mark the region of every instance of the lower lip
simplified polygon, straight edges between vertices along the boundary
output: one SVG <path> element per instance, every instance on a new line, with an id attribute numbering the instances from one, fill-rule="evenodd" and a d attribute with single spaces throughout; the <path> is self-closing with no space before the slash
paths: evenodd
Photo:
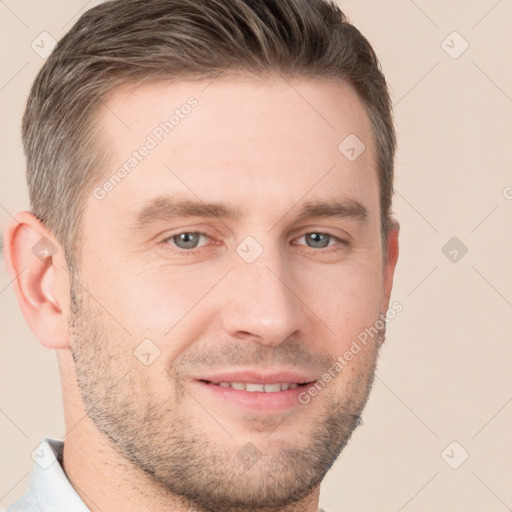
<path id="1" fill-rule="evenodd" d="M 221 386 L 203 381 L 193 381 L 200 386 L 203 390 L 211 396 L 230 402 L 238 406 L 254 411 L 268 413 L 281 412 L 304 404 L 299 401 L 299 397 L 302 393 L 307 394 L 307 391 L 314 383 L 283 391 L 275 392 L 252 392 Z"/>

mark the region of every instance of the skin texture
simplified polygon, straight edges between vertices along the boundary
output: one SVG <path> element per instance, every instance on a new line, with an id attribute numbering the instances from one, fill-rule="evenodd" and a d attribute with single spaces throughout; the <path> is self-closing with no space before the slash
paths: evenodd
<path id="1" fill-rule="evenodd" d="M 91 511 L 107 511 L 317 511 L 320 482 L 348 440 L 367 400 L 383 335 L 370 341 L 309 403 L 275 413 L 250 411 L 206 392 L 194 379 L 207 374 L 233 369 L 293 369 L 320 378 L 349 347 L 354 339 L 387 311 L 398 252 L 398 225 L 389 233 L 387 254 L 381 248 L 379 191 L 374 144 L 369 119 L 356 93 L 346 84 L 311 80 L 247 79 L 233 77 L 212 81 L 162 83 L 117 89 L 97 116 L 98 134 L 111 149 L 111 166 L 95 187 L 101 186 L 172 112 L 193 96 L 198 104 L 114 187 L 99 200 L 91 191 L 84 214 L 80 267 L 71 274 L 60 246 L 51 233 L 29 212 L 19 212 L 6 231 L 6 256 L 12 277 L 25 268 L 14 284 L 25 317 L 42 344 L 57 351 L 62 381 L 67 431 L 64 453 L 64 470 Z M 136 228 L 136 214 L 154 198 L 168 198 L 227 203 L 241 211 L 237 218 L 196 217 L 160 218 Z M 306 201 L 356 200 L 367 209 L 367 218 L 298 218 L 298 211 Z M 356 134 L 367 148 L 355 161 L 349 161 L 337 148 L 348 134 Z M 263 252 L 250 264 L 235 249 L 250 235 Z M 35 257 L 30 249 L 45 235 L 58 250 L 43 260 Z M 173 235 L 204 232 L 192 254 Z M 330 233 L 351 245 L 330 237 L 328 247 L 315 246 L 310 233 Z M 145 365 L 135 355 L 144 339 L 152 363 Z M 257 453 L 256 462 L 247 462 L 247 452 Z"/>

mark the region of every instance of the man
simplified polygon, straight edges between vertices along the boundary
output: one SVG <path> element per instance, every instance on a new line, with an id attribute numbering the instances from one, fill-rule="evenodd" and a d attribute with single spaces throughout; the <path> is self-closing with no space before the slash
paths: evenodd
<path id="1" fill-rule="evenodd" d="M 32 212 L 19 212 L 5 232 L 5 256 L 25 318 L 43 346 L 56 351 L 61 374 L 67 432 L 63 440 L 44 438 L 26 495 L 8 509 L 49 511 L 310 512 L 317 511 L 321 482 L 357 426 L 372 384 L 378 352 L 382 343 L 398 251 L 398 224 L 391 217 L 395 139 L 388 91 L 376 57 L 368 42 L 334 5 L 318 0 L 113 0 L 87 11 L 57 46 L 34 82 L 23 121 L 23 138 L 28 164 L 27 176 Z"/>

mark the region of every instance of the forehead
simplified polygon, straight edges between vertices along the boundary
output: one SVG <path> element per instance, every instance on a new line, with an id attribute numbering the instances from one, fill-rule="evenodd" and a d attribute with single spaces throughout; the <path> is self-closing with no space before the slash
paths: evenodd
<path id="1" fill-rule="evenodd" d="M 326 144 L 336 144 L 344 134 L 352 133 L 363 139 L 368 139 L 371 130 L 369 120 L 362 102 L 353 87 L 343 81 L 328 81 L 317 79 L 251 78 L 239 75 L 210 80 L 154 82 L 139 86 L 129 84 L 116 88 L 103 103 L 98 116 L 98 126 L 102 126 L 105 134 L 122 135 L 122 144 L 136 146 L 140 141 L 140 131 L 160 139 L 158 127 L 171 120 L 173 127 L 173 137 L 165 137 L 168 144 L 180 140 L 180 134 L 186 137 L 192 133 L 203 142 L 228 136 L 238 147 L 242 141 L 247 145 L 262 139 L 266 141 L 277 133 L 281 142 L 287 134 L 296 140 L 313 136 L 325 138 Z M 187 103 L 196 105 L 189 110 Z M 180 122 L 188 117 L 188 123 Z M 370 139 L 363 142 L 371 144 Z"/>
<path id="2" fill-rule="evenodd" d="M 156 196 L 181 194 L 189 198 L 217 201 L 224 200 L 258 210 L 283 208 L 301 199 L 318 199 L 328 193 L 360 197 L 370 203 L 378 199 L 378 183 L 375 168 L 375 149 L 370 122 L 362 102 L 352 87 L 342 82 L 327 82 L 318 80 L 250 79 L 238 77 L 210 80 L 149 83 L 141 86 L 124 86 L 116 90 L 105 102 L 98 115 L 97 124 L 102 142 L 107 146 L 111 159 L 109 168 L 95 186 L 102 186 L 111 181 L 100 209 L 110 206 L 127 212 L 136 205 Z"/>

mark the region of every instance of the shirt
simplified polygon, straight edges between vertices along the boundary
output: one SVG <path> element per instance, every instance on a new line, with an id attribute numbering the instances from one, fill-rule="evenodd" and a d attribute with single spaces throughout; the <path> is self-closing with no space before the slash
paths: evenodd
<path id="1" fill-rule="evenodd" d="M 64 441 L 50 438 L 44 438 L 37 449 L 33 453 L 35 464 L 31 475 L 26 493 L 17 501 L 4 512 L 91 512 L 77 493 L 68 479 L 62 467 L 62 460 Z M 318 512 L 328 512 L 320 507 Z"/>

